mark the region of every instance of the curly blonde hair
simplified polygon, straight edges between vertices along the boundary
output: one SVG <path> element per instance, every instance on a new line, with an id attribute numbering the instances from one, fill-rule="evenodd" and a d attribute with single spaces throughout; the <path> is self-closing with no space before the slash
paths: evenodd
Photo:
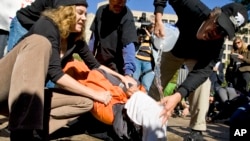
<path id="1" fill-rule="evenodd" d="M 50 9 L 46 10 L 41 14 L 44 16 L 48 17 L 53 20 L 56 25 L 58 26 L 60 33 L 61 38 L 65 39 L 69 37 L 69 36 L 72 32 L 70 30 L 71 26 L 76 24 L 76 6 L 74 5 L 70 6 L 59 6 L 59 7 L 55 9 Z M 75 40 L 80 39 L 85 40 L 85 23 L 87 22 L 84 22 L 84 25 L 81 32 L 79 33 L 73 33 L 75 37 Z"/>

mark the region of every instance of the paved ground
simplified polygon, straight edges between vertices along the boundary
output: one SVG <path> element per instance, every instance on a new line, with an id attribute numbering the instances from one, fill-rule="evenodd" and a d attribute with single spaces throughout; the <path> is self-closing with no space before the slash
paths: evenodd
<path id="1" fill-rule="evenodd" d="M 167 132 L 168 141 L 183 141 L 182 137 L 184 137 L 188 132 L 189 134 L 189 130 L 188 126 L 190 118 L 189 117 L 183 118 L 178 117 L 176 118 L 172 118 L 169 120 L 168 127 L 168 134 Z M 229 139 L 229 127 L 226 125 L 222 123 L 212 123 L 214 124 L 209 124 L 207 125 L 208 129 L 204 134 L 205 140 L 210 141 L 228 141 Z M 62 129 L 61 129 L 56 132 L 56 138 L 52 139 L 52 141 L 102 141 L 102 140 L 89 136 L 80 132 L 75 132 L 76 129 L 66 128 L 66 127 Z M 7 120 L 9 120 L 5 117 L 0 115 L 0 141 L 9 141 L 9 134 L 4 129 L 7 125 Z"/>

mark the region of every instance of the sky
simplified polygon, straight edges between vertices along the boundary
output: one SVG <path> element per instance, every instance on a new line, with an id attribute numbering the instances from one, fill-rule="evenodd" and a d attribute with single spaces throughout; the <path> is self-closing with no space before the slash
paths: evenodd
<path id="1" fill-rule="evenodd" d="M 132 10 L 143 11 L 148 12 L 152 12 L 154 11 L 153 0 L 127 0 L 127 6 Z M 216 6 L 220 6 L 220 7 L 228 3 L 230 3 L 233 1 L 231 0 L 200 0 L 202 1 L 211 9 Z M 95 13 L 97 9 L 97 3 L 104 1 L 106 0 L 87 0 L 87 1 L 89 5 L 88 9 L 88 13 Z M 164 11 L 164 13 L 173 14 L 175 13 L 171 7 L 172 6 L 167 6 Z"/>

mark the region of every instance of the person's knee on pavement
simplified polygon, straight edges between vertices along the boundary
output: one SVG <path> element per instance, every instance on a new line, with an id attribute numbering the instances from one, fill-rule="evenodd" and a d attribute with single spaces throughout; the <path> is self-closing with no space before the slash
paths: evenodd
<path id="1" fill-rule="evenodd" d="M 93 100 L 85 98 L 86 97 L 80 97 L 76 100 L 75 104 L 58 107 L 51 109 L 49 125 L 49 134 L 51 134 L 61 128 L 65 126 L 82 115 L 83 114 L 89 111 L 93 108 Z"/>

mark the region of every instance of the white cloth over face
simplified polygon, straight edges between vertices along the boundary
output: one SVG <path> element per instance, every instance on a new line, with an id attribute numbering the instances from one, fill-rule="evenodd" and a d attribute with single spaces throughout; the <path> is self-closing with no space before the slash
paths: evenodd
<path id="1" fill-rule="evenodd" d="M 162 140 L 166 141 L 166 133 L 167 123 L 164 125 L 162 125 L 162 119 L 160 116 L 160 114 L 163 108 L 163 106 L 161 106 L 152 98 L 148 95 L 140 91 L 138 91 L 132 95 L 126 103 L 125 106 L 126 111 L 127 109 L 127 114 L 133 122 L 141 126 L 142 126 L 143 130 L 142 140 L 145 141 L 157 141 Z"/>

